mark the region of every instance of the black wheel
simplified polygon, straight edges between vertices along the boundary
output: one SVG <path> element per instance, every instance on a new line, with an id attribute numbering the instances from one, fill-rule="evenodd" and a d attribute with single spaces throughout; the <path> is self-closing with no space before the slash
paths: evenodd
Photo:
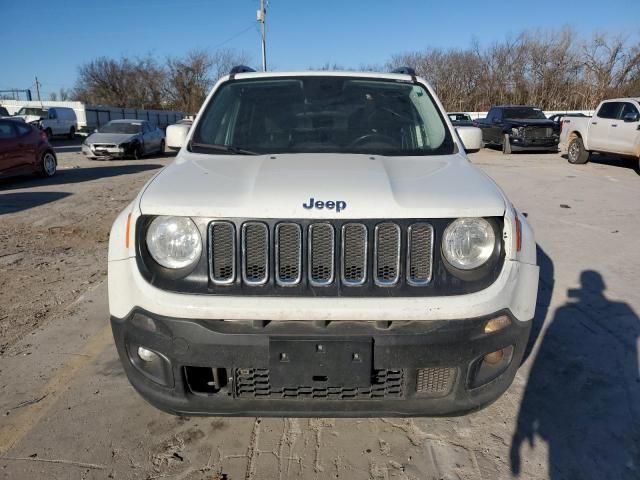
<path id="1" fill-rule="evenodd" d="M 511 154 L 512 152 L 511 144 L 510 142 L 510 138 L 508 134 L 504 134 L 503 137 L 502 150 L 503 154 Z"/>
<path id="2" fill-rule="evenodd" d="M 583 142 L 580 137 L 575 137 L 570 143 L 568 149 L 568 159 L 569 163 L 574 164 L 584 164 L 588 162 L 589 158 L 589 152 L 585 150 Z"/>
<path id="3" fill-rule="evenodd" d="M 54 176 L 57 170 L 57 160 L 54 154 L 50 151 L 45 151 L 42 155 L 39 168 L 39 174 L 44 177 L 50 177 Z"/>
<path id="4" fill-rule="evenodd" d="M 51 139 L 53 135 L 51 128 L 47 128 L 45 131 L 45 133 L 47 137 L 47 139 Z"/>
<path id="5" fill-rule="evenodd" d="M 68 136 L 69 139 L 72 140 L 74 139 L 75 135 L 75 127 L 72 126 L 70 129 Z"/>
<path id="6" fill-rule="evenodd" d="M 162 140 L 160 146 L 159 155 L 162 156 L 165 154 L 165 142 L 166 141 Z"/>
<path id="7" fill-rule="evenodd" d="M 143 155 L 143 148 L 141 144 L 139 143 L 135 146 L 133 154 L 133 158 L 136 160 L 142 159 Z"/>

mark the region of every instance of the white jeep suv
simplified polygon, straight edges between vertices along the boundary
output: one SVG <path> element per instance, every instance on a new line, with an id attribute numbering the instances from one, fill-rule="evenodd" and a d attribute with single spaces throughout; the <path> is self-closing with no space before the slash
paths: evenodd
<path id="1" fill-rule="evenodd" d="M 538 281 L 535 240 L 529 227 L 500 189 L 467 159 L 463 145 L 431 87 L 408 68 L 392 73 L 317 72 L 257 73 L 246 67 L 237 67 L 214 86 L 174 162 L 157 174 L 114 222 L 109 245 L 109 304 L 114 337 L 127 377 L 142 396 L 158 408 L 177 414 L 310 416 L 370 416 L 455 414 L 477 409 L 497 398 L 511 383 L 523 357 L 534 314 Z"/>

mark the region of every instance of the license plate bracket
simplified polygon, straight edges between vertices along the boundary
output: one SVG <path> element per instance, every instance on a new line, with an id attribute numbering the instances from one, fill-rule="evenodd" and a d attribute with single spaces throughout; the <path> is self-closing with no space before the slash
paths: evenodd
<path id="1" fill-rule="evenodd" d="M 269 380 L 273 388 L 322 387 L 367 387 L 371 385 L 373 347 L 372 339 L 356 340 L 299 339 L 279 339 L 270 338 L 269 351 Z"/>

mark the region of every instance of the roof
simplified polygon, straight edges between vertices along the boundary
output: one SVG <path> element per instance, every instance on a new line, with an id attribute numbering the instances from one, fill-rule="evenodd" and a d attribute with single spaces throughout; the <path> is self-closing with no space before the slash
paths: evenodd
<path id="1" fill-rule="evenodd" d="M 144 119 L 118 119 L 114 120 L 111 120 L 110 123 L 148 123 L 148 120 Z"/>
<path id="2" fill-rule="evenodd" d="M 361 77 L 411 81 L 412 79 L 411 75 L 406 74 L 357 71 L 297 71 L 279 72 L 270 71 L 266 72 L 248 72 L 235 74 L 234 79 L 262 78 L 286 77 L 295 76 L 315 76 L 319 77 L 324 76 L 349 77 Z"/>

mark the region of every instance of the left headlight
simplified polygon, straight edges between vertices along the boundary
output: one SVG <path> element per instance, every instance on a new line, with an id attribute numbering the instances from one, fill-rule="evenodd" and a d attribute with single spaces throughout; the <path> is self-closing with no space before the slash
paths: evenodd
<path id="1" fill-rule="evenodd" d="M 172 269 L 186 268 L 195 264 L 200 258 L 202 251 L 202 240 L 198 228 L 189 217 L 161 216 L 154 219 L 147 229 L 146 238 L 147 247 L 150 254 L 155 261 L 164 267 Z"/>
<path id="2" fill-rule="evenodd" d="M 486 220 L 482 218 L 459 218 L 450 224 L 445 230 L 442 242 L 442 251 L 447 262 L 455 268 L 463 270 L 471 270 L 479 267 L 486 263 L 493 254 L 495 246 L 495 234 L 492 225 Z"/>

